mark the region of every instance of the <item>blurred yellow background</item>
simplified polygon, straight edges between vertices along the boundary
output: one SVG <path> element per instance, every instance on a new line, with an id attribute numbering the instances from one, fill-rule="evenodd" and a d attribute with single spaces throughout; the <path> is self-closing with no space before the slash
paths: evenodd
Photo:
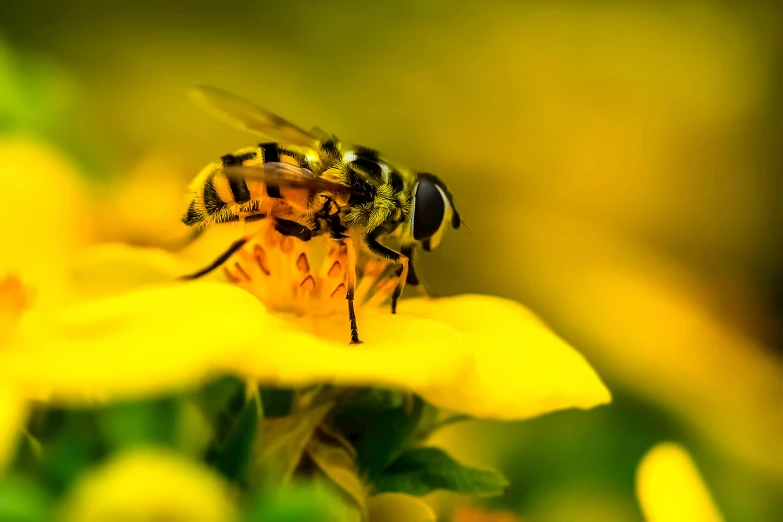
<path id="1" fill-rule="evenodd" d="M 436 295 L 476 292 L 513 297 L 539 313 L 590 360 L 615 393 L 615 404 L 593 412 L 565 412 L 517 425 L 486 423 L 456 426 L 442 435 L 467 459 L 495 462 L 509 474 L 513 488 L 493 505 L 518 511 L 527 520 L 641 520 L 633 493 L 633 472 L 643 453 L 659 440 L 676 439 L 691 449 L 728 521 L 783 520 L 783 330 L 780 325 L 783 284 L 781 149 L 782 10 L 775 3 L 681 2 L 461 2 L 442 0 L 387 2 L 335 1 L 196 3 L 186 5 L 172 0 L 97 3 L 82 1 L 11 3 L 0 6 L 0 131 L 6 136 L 29 136 L 55 145 L 83 171 L 93 190 L 94 239 L 163 246 L 183 231 L 186 184 L 207 162 L 256 141 L 201 112 L 185 96 L 190 87 L 207 83 L 235 92 L 305 127 L 318 125 L 347 141 L 372 146 L 410 166 L 438 173 L 448 184 L 471 231 L 449 234 L 440 250 L 420 258 L 420 272 Z"/>

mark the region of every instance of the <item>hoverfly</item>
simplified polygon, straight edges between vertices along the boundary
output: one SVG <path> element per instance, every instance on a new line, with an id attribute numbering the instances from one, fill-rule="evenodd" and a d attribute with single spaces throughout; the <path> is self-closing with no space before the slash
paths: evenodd
<path id="1" fill-rule="evenodd" d="M 455 229 L 460 228 L 460 216 L 454 207 L 452 195 L 441 180 L 432 174 L 398 168 L 380 158 L 377 151 L 364 147 L 348 147 L 335 137 L 317 129 L 306 131 L 282 118 L 230 93 L 211 87 L 199 87 L 194 92 L 197 101 L 210 112 L 239 128 L 272 140 L 222 156 L 220 162 L 207 165 L 191 184 L 192 200 L 182 222 L 190 227 L 194 237 L 212 225 L 235 221 L 274 220 L 274 227 L 280 234 L 306 241 L 319 236 L 327 236 L 348 250 L 346 289 L 352 344 L 360 343 L 353 301 L 356 282 L 357 239 L 372 254 L 398 265 L 398 281 L 391 300 L 392 313 L 396 313 L 397 302 L 406 284 L 420 284 L 411 263 L 417 246 L 429 251 L 437 246 L 448 224 Z M 192 279 L 205 275 L 223 264 L 251 238 L 243 237 L 235 242 L 209 266 L 184 278 Z"/>

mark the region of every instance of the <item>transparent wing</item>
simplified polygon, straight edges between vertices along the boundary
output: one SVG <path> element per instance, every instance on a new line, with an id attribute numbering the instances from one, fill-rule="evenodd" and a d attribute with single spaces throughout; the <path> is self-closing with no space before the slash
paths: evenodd
<path id="1" fill-rule="evenodd" d="M 313 134 L 274 114 L 242 98 L 217 88 L 208 86 L 198 86 L 190 93 L 194 102 L 207 112 L 213 115 L 236 128 L 274 140 L 284 143 L 310 147 L 317 139 Z"/>
<path id="2" fill-rule="evenodd" d="M 310 134 L 317 139 L 322 142 L 330 140 L 335 138 L 331 135 L 319 127 L 315 127 L 310 130 Z"/>
<path id="3" fill-rule="evenodd" d="M 285 163 L 279 162 L 272 162 L 250 166 L 244 166 L 226 167 L 222 170 L 227 177 L 238 179 L 257 180 L 271 186 L 304 188 L 316 193 L 328 192 L 335 194 L 363 194 L 363 192 L 354 188 L 353 186 L 332 182 L 318 177 L 308 170 Z"/>

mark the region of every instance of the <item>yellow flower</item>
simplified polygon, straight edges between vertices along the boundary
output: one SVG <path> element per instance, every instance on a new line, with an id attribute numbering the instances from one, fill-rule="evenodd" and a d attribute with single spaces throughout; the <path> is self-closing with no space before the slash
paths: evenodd
<path id="1" fill-rule="evenodd" d="M 435 522 L 437 519 L 435 513 L 430 506 L 423 501 L 416 497 L 400 493 L 384 493 L 370 498 L 368 505 L 368 522 Z"/>
<path id="2" fill-rule="evenodd" d="M 439 299 L 413 299 L 402 302 L 398 316 L 376 306 L 392 289 L 384 278 L 374 284 L 384 268 L 369 263 L 357 290 L 363 346 L 347 345 L 347 322 L 341 276 L 334 267 L 344 253 L 314 240 L 306 244 L 288 239 L 270 249 L 262 230 L 257 240 L 237 255 L 226 267 L 227 275 L 236 285 L 208 281 L 173 285 L 159 285 L 122 295 L 87 301 L 60 314 L 55 324 L 45 327 L 31 321 L 20 326 L 17 343 L 0 357 L 0 379 L 14 382 L 29 394 L 46 390 L 59 399 L 78 400 L 88 395 L 131 396 L 191 385 L 219 372 L 232 372 L 266 384 L 286 386 L 328 383 L 346 386 L 379 386 L 416 392 L 436 406 L 481 417 L 522 419 L 565 408 L 588 408 L 609 402 L 611 395 L 587 362 L 524 307 L 506 300 L 482 296 L 463 296 Z M 322 262 L 317 264 L 318 248 L 322 248 Z"/>
<path id="3" fill-rule="evenodd" d="M 235 509 L 228 484 L 213 472 L 196 463 L 176 454 L 154 449 L 134 449 L 116 457 L 81 477 L 61 508 L 61 519 L 65 522 L 102 522 L 112 520 L 152 521 L 157 520 L 180 520 L 192 522 L 228 522 L 235 519 Z"/>
<path id="4" fill-rule="evenodd" d="M 44 314 L 61 305 L 72 293 L 66 273 L 73 251 L 90 236 L 84 218 L 80 212 L 82 200 L 77 177 L 71 166 L 56 151 L 37 143 L 19 139 L 2 139 L 0 143 L 0 163 L 2 167 L 0 178 L 0 193 L 8 195 L 4 204 L 4 217 L 0 222 L 0 235 L 7 246 L 0 257 L 0 360 L 14 342 L 20 322 L 29 321 L 34 314 Z M 21 426 L 26 417 L 26 401 L 11 379 L 3 378 L 0 382 L 0 471 L 6 466 L 14 450 Z"/>
<path id="5" fill-rule="evenodd" d="M 723 518 L 717 509 L 692 459 L 682 446 L 670 443 L 664 443 L 656 446 L 648 452 L 640 464 L 637 474 L 637 493 L 646 522 L 721 522 Z"/>

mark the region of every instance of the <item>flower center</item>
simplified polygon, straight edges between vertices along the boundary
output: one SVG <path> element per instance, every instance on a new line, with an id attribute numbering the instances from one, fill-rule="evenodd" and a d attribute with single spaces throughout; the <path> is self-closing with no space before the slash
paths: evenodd
<path id="1" fill-rule="evenodd" d="M 32 292 L 30 288 L 25 286 L 19 277 L 14 274 L 9 274 L 0 279 L 0 348 L 6 345 L 14 333 L 19 319 L 24 312 L 29 308 L 32 301 Z"/>
<path id="2" fill-rule="evenodd" d="M 343 316 L 348 312 L 346 303 L 348 255 L 347 245 L 325 237 L 316 238 L 306 242 L 290 236 L 282 236 L 268 221 L 224 266 L 224 272 L 229 281 L 255 295 L 271 311 L 300 315 L 325 316 L 336 314 Z M 390 271 L 389 263 L 369 258 L 360 253 L 357 265 L 357 285 L 355 293 L 355 308 L 378 306 L 390 297 L 395 287 L 397 279 Z"/>

